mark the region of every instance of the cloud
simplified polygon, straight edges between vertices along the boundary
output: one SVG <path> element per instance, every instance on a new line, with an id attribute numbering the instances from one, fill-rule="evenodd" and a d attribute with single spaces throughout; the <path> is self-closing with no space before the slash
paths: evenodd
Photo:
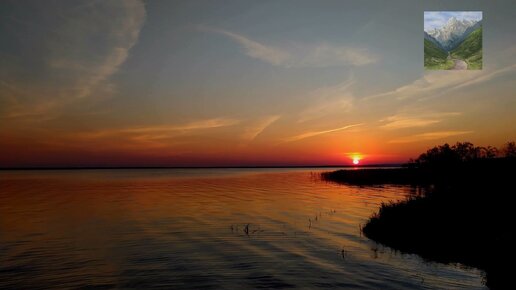
<path id="1" fill-rule="evenodd" d="M 482 19 L 482 11 L 461 11 L 457 12 L 451 12 L 451 17 L 455 16 L 456 18 L 461 19 L 476 21 L 478 21 Z"/>
<path id="2" fill-rule="evenodd" d="M 413 98 L 421 99 L 437 97 L 453 90 L 460 89 L 485 82 L 500 76 L 516 71 L 516 64 L 512 64 L 496 70 L 481 70 L 460 72 L 442 71 L 433 71 L 425 73 L 425 75 L 411 83 L 387 92 L 362 98 L 365 101 L 374 100 L 378 98 L 390 97 L 394 97 L 399 100 L 403 100 Z"/>
<path id="3" fill-rule="evenodd" d="M 194 121 L 182 124 L 172 125 L 139 126 L 137 127 L 122 128 L 118 129 L 104 130 L 93 132 L 80 133 L 79 135 L 84 138 L 94 138 L 109 137 L 123 134 L 144 136 L 156 139 L 167 138 L 176 135 L 195 130 L 208 129 L 230 126 L 237 124 L 241 121 L 227 118 L 215 118 L 213 119 L 207 119 Z"/>
<path id="4" fill-rule="evenodd" d="M 447 19 L 445 15 L 440 12 L 436 11 L 425 11 L 424 14 L 424 30 L 428 32 L 429 31 L 434 29 L 435 28 L 439 28 L 443 26 L 446 23 Z"/>
<path id="5" fill-rule="evenodd" d="M 116 73 L 129 56 L 129 50 L 136 44 L 146 16 L 145 5 L 139 0 L 94 1 L 81 6 L 69 1 L 60 1 L 48 3 L 36 2 L 29 6 L 13 6 L 16 21 L 10 22 L 8 37 L 1 46 L 9 47 L 9 51 L 16 51 L 0 69 L 0 77 L 3 81 L 2 86 L 11 88 L 0 92 L 0 100 L 4 105 L 8 99 L 8 107 L 4 107 L 0 115 L 9 118 L 37 116 L 41 118 L 49 118 L 61 108 L 85 98 L 99 98 L 111 95 L 115 88 L 114 84 L 109 82 L 109 78 Z M 15 41 L 21 37 L 25 41 Z"/>
<path id="6" fill-rule="evenodd" d="M 274 115 L 272 116 L 267 116 L 259 120 L 254 124 L 251 126 L 247 127 L 242 135 L 243 140 L 252 141 L 269 127 L 281 117 L 280 115 Z"/>
<path id="7" fill-rule="evenodd" d="M 446 113 L 417 114 L 399 114 L 388 117 L 382 121 L 387 123 L 379 127 L 381 128 L 391 130 L 419 127 L 426 127 L 441 122 L 447 117 L 457 116 L 461 114 L 457 112 L 450 112 Z"/>
<path id="8" fill-rule="evenodd" d="M 349 129 L 363 125 L 364 124 L 358 123 L 360 124 L 354 124 L 332 129 L 320 131 L 316 131 L 308 132 L 298 135 L 290 137 L 285 139 L 284 142 L 290 142 L 297 141 L 308 138 L 324 134 L 341 131 Z"/>
<path id="9" fill-rule="evenodd" d="M 436 140 L 445 138 L 455 136 L 473 133 L 473 131 L 438 131 L 434 132 L 430 132 L 424 133 L 408 136 L 402 137 L 388 141 L 388 143 L 398 144 L 399 143 L 410 143 L 423 141 Z"/>
<path id="10" fill-rule="evenodd" d="M 167 124 L 161 125 L 139 126 L 91 131 L 73 133 L 67 134 L 65 140 L 74 140 L 70 143 L 89 144 L 90 147 L 107 146 L 112 146 L 134 150 L 143 148 L 147 149 L 152 148 L 176 148 L 178 146 L 193 146 L 192 140 L 195 140 L 199 134 L 206 134 L 209 130 L 232 126 L 241 122 L 239 120 L 227 118 L 213 118 L 211 119 L 205 119 L 197 120 L 180 124 Z"/>
<path id="11" fill-rule="evenodd" d="M 374 99 L 382 97 L 386 97 L 393 96 L 400 100 L 416 97 L 426 96 L 438 91 L 442 92 L 443 89 L 451 88 L 454 86 L 462 84 L 481 75 L 482 71 L 469 71 L 465 73 L 451 74 L 445 71 L 432 71 L 434 72 L 429 72 L 420 78 L 409 84 L 399 87 L 394 90 L 364 98 L 364 100 Z"/>
<path id="12" fill-rule="evenodd" d="M 221 34 L 226 36 L 235 41 L 245 48 L 246 54 L 251 57 L 267 62 L 274 65 L 281 65 L 286 63 L 290 57 L 289 53 L 280 49 L 269 46 L 264 45 L 260 43 L 235 33 L 220 29 L 201 27 L 201 29 Z"/>
<path id="13" fill-rule="evenodd" d="M 463 83 L 461 83 L 452 88 L 454 90 L 469 86 L 487 81 L 493 79 L 498 76 L 503 75 L 506 73 L 511 72 L 516 70 L 516 64 L 511 65 L 491 72 L 487 74 L 482 75 L 476 78 L 471 79 Z"/>
<path id="14" fill-rule="evenodd" d="M 361 66 L 373 63 L 377 61 L 377 58 L 370 53 L 364 48 L 358 48 L 349 46 L 337 45 L 324 42 L 323 43 L 311 44 L 304 44 L 292 47 L 294 54 L 290 66 L 295 67 L 321 67 L 344 66 L 348 65 L 355 66 Z"/>
<path id="15" fill-rule="evenodd" d="M 274 65 L 286 67 L 322 67 L 345 66 L 361 66 L 376 62 L 378 58 L 364 48 L 342 45 L 331 44 L 326 42 L 311 44 L 292 44 L 287 47 L 275 47 L 270 45 L 266 45 L 236 33 L 221 29 L 199 26 L 201 30 L 217 33 L 225 36 L 236 42 L 245 49 L 245 54 L 251 57 Z"/>
<path id="16" fill-rule="evenodd" d="M 399 129 L 415 127 L 423 127 L 431 125 L 440 122 L 440 120 L 425 119 L 419 118 L 396 118 L 390 117 L 386 120 L 390 122 L 382 126 L 381 127 L 381 128 L 388 129 Z"/>
<path id="17" fill-rule="evenodd" d="M 429 31 L 435 28 L 439 28 L 443 26 L 447 23 L 450 18 L 454 17 L 462 20 L 478 21 L 482 19 L 482 11 L 424 11 L 424 30 L 428 32 Z"/>
<path id="18" fill-rule="evenodd" d="M 332 113 L 337 112 L 340 114 L 344 112 L 349 112 L 353 108 L 354 98 L 350 88 L 355 84 L 355 80 L 352 74 L 348 79 L 334 86 L 328 86 L 319 88 L 309 93 L 308 97 L 310 100 L 314 100 L 307 108 L 299 113 L 299 118 L 298 122 L 306 122 L 329 115 Z"/>

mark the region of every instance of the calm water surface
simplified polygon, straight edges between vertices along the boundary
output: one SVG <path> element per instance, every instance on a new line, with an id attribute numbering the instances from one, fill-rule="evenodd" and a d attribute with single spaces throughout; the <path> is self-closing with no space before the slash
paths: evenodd
<path id="1" fill-rule="evenodd" d="M 360 227 L 382 202 L 399 200 L 412 192 L 408 187 L 359 188 L 324 182 L 318 178 L 319 169 L 149 169 L 141 170 L 8 171 L 0 172 L 0 289 L 21 288 L 25 289 L 52 288 L 122 288 L 126 289 L 173 288 L 288 288 L 407 289 L 483 289 L 481 271 L 459 266 L 425 262 L 416 255 L 401 255 L 360 235 Z"/>

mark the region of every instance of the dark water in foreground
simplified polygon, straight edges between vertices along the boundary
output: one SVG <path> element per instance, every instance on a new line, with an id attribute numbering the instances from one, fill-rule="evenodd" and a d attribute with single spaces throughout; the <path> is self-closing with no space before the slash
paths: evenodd
<path id="1" fill-rule="evenodd" d="M 323 182 L 317 178 L 318 169 L 149 169 L 141 170 L 14 171 L 0 172 L 0 289 L 77 288 L 97 287 L 134 289 L 165 288 L 298 288 L 401 289 L 483 289 L 481 271 L 458 266 L 426 262 L 414 255 L 402 255 L 380 246 L 360 235 L 359 227 L 378 207 L 381 202 L 400 199 L 410 193 L 409 187 L 359 188 Z"/>

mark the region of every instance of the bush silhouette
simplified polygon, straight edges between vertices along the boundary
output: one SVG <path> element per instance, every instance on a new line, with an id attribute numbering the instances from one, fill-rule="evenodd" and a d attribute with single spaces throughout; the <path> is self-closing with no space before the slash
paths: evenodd
<path id="1" fill-rule="evenodd" d="M 448 263 L 461 263 L 482 269 L 486 272 L 486 285 L 492 289 L 507 289 L 513 285 L 511 268 L 504 266 L 516 260 L 516 254 L 511 250 L 516 241 L 516 231 L 514 225 L 512 194 L 516 172 L 516 142 L 508 142 L 500 149 L 491 146 L 479 147 L 469 142 L 459 142 L 454 145 L 445 144 L 431 148 L 414 160 L 410 160 L 404 168 L 344 170 L 324 173 L 322 177 L 328 180 L 354 185 L 405 184 L 422 189 L 423 195 L 412 196 L 402 202 L 382 204 L 378 213 L 374 214 L 362 229 L 364 234 L 369 238 L 403 252 L 416 253 L 426 259 Z"/>

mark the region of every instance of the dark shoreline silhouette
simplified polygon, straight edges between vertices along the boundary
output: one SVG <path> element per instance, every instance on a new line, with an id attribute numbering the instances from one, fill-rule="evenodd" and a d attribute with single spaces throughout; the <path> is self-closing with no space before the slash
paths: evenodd
<path id="1" fill-rule="evenodd" d="M 477 147 L 470 143 L 458 143 L 452 147 L 447 144 L 433 148 L 399 169 L 375 169 L 341 170 L 322 174 L 323 179 L 352 185 L 369 186 L 384 184 L 395 184 L 412 185 L 422 188 L 423 195 L 412 196 L 401 202 L 384 204 L 369 220 L 362 230 L 366 237 L 405 253 L 415 253 L 428 260 L 446 263 L 459 263 L 484 270 L 486 285 L 492 289 L 505 289 L 513 284 L 511 264 L 515 261 L 516 256 L 513 250 L 516 240 L 512 201 L 516 174 L 516 150 L 513 142 L 507 144 L 501 155 L 494 147 L 485 148 Z"/>

